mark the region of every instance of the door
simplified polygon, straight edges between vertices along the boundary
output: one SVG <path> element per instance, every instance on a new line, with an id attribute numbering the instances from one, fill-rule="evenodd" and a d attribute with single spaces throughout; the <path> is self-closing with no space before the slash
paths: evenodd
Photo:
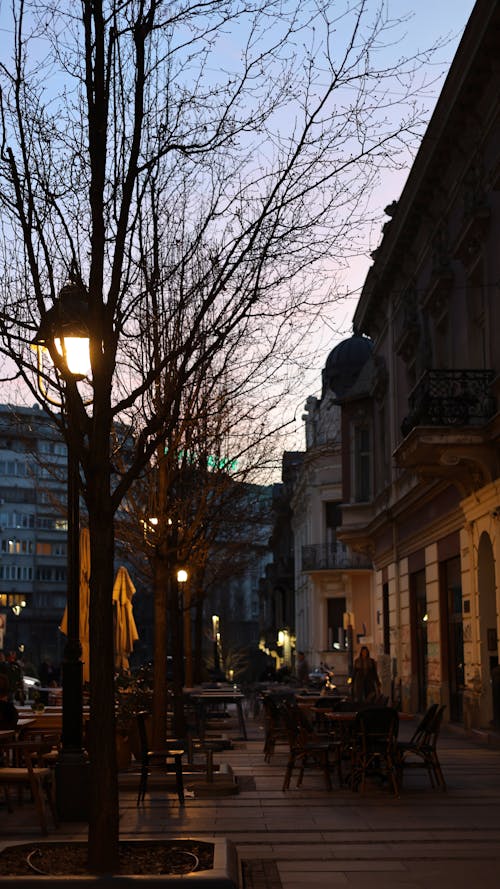
<path id="1" fill-rule="evenodd" d="M 425 570 L 420 570 L 410 575 L 410 602 L 411 622 L 412 656 L 413 696 L 417 712 L 424 712 L 427 707 L 428 662 L 427 653 L 427 623 L 428 619 L 426 597 Z"/>

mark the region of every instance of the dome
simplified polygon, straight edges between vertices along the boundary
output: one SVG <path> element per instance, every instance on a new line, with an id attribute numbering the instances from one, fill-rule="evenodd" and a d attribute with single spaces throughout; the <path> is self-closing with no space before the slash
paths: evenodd
<path id="1" fill-rule="evenodd" d="M 348 339 L 344 340 L 333 349 L 327 359 L 323 373 L 323 396 L 329 388 L 339 397 L 343 397 L 356 382 L 361 370 L 372 353 L 373 345 L 372 340 L 359 334 L 355 333 Z"/>

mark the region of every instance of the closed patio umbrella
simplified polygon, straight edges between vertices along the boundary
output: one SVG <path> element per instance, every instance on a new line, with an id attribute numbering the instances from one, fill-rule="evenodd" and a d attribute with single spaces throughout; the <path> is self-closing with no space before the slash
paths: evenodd
<path id="1" fill-rule="evenodd" d="M 118 570 L 113 589 L 114 625 L 114 641 L 115 663 L 116 669 L 129 670 L 129 656 L 133 650 L 134 642 L 139 638 L 133 614 L 132 599 L 135 593 L 135 588 L 126 568 L 122 566 Z"/>
<path id="2" fill-rule="evenodd" d="M 80 530 L 79 541 L 80 576 L 79 587 L 79 636 L 82 649 L 83 677 L 83 682 L 89 682 L 89 612 L 90 590 L 90 537 L 88 528 L 83 528 Z M 60 624 L 60 630 L 67 636 L 67 606 Z"/>

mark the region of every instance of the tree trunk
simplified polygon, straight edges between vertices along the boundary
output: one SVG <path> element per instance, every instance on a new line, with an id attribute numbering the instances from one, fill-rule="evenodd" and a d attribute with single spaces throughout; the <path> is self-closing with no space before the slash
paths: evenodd
<path id="1" fill-rule="evenodd" d="M 197 594 L 195 600 L 195 652 L 194 675 L 194 684 L 200 684 L 203 679 L 203 597 Z"/>
<path id="2" fill-rule="evenodd" d="M 119 812 L 115 733 L 114 660 L 113 608 L 112 604 L 114 536 L 114 529 L 109 490 L 109 459 L 105 460 L 106 466 L 101 472 L 94 472 L 88 486 L 91 557 L 90 608 L 89 620 L 90 628 L 90 777 L 89 866 L 94 873 L 112 873 L 118 870 Z M 105 459 L 109 452 L 109 447 L 103 443 Z"/>
<path id="3" fill-rule="evenodd" d="M 168 558 L 166 552 L 165 542 L 161 541 L 156 548 L 154 564 L 154 639 L 153 708 L 152 741 L 153 748 L 159 750 L 165 746 L 167 735 L 167 708 L 168 704 L 167 681 L 167 601 L 169 581 Z"/>

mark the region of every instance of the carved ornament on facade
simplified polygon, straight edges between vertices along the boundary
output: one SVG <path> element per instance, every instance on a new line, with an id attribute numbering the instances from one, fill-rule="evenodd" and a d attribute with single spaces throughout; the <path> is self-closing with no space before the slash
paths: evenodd
<path id="1" fill-rule="evenodd" d="M 415 284 L 413 283 L 404 290 L 399 306 L 398 316 L 398 326 L 399 330 L 396 339 L 396 350 L 398 355 L 402 358 L 405 363 L 408 363 L 415 357 L 421 336 L 421 328 L 418 311 L 417 290 Z"/>

